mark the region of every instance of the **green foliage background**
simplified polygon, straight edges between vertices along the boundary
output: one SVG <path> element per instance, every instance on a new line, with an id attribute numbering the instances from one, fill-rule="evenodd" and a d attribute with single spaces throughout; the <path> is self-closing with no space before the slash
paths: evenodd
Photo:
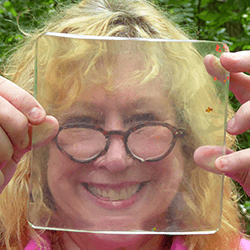
<path id="1" fill-rule="evenodd" d="M 176 23 L 176 25 L 181 27 L 195 39 L 204 40 L 220 41 L 224 42 L 230 47 L 230 51 L 235 52 L 245 50 L 250 50 L 250 0 L 195 0 L 191 1 L 185 0 L 150 0 L 166 13 L 167 16 Z M 80 0 L 0 0 L 0 68 L 8 56 L 12 53 L 13 49 L 21 40 L 26 39 L 21 31 L 28 32 L 34 28 L 41 26 L 44 20 L 48 19 L 54 12 L 57 6 L 78 2 Z M 241 197 L 239 201 L 239 206 L 246 221 L 246 233 L 250 234 L 250 199 L 239 186 Z M 250 130 L 239 136 L 238 137 L 238 150 L 245 149 L 250 147 Z M 232 93 L 229 93 L 229 99 L 233 108 L 237 110 L 240 105 Z"/>

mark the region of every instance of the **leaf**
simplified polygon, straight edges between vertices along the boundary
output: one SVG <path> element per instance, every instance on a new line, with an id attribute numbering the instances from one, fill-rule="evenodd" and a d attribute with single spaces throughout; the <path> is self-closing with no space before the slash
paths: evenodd
<path id="1" fill-rule="evenodd" d="M 11 13 L 12 15 L 16 17 L 17 15 L 17 14 L 11 2 L 10 1 L 6 1 L 4 4 L 5 9 Z"/>
<path id="2" fill-rule="evenodd" d="M 226 28 L 222 28 L 215 33 L 220 34 L 221 34 L 225 32 L 226 30 Z"/>
<path id="3" fill-rule="evenodd" d="M 221 17 L 219 13 L 213 13 L 207 10 L 204 11 L 199 14 L 196 15 L 201 19 L 205 21 L 213 21 L 216 17 L 216 19 L 220 17 Z"/>
<path id="4" fill-rule="evenodd" d="M 250 45 L 245 45 L 244 47 L 243 45 L 243 50 L 250 50 Z"/>

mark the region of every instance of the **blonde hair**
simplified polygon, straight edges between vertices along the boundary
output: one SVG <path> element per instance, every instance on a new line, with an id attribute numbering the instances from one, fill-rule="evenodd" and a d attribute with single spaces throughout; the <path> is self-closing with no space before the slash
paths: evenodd
<path id="1" fill-rule="evenodd" d="M 85 0 L 62 11 L 46 24 L 42 30 L 35 31 L 9 60 L 4 71 L 4 75 L 33 95 L 35 47 L 35 42 L 45 31 L 83 35 L 147 38 L 155 38 L 175 40 L 188 40 L 188 36 L 178 29 L 151 4 L 143 0 L 130 0 L 126 1 L 120 0 Z M 192 151 L 200 145 L 213 144 L 219 144 L 222 139 L 215 141 L 218 136 L 213 136 L 208 132 L 216 130 L 211 128 L 211 124 L 217 125 L 217 130 L 220 135 L 224 125 L 219 118 L 221 114 L 216 114 L 209 120 L 207 115 L 204 111 L 204 107 L 208 107 L 210 103 L 215 104 L 214 109 L 220 110 L 215 90 L 210 88 L 208 92 L 205 85 L 201 85 L 201 80 L 209 85 L 210 81 L 207 75 L 200 56 L 191 45 L 182 47 L 173 43 L 169 46 L 162 45 L 145 47 L 141 54 L 149 49 L 153 51 L 150 58 L 145 58 L 145 62 L 149 61 L 144 70 L 135 74 L 134 78 L 140 77 L 146 82 L 154 78 L 163 72 L 159 58 L 165 61 L 169 60 L 173 72 L 178 72 L 182 69 L 182 74 L 174 75 L 165 71 L 169 79 L 174 79 L 170 89 L 170 94 L 179 117 L 179 124 L 186 124 L 187 134 L 194 135 L 183 140 L 183 149 L 187 158 L 192 156 Z M 29 226 L 27 220 L 27 203 L 29 191 L 29 179 L 30 153 L 27 153 L 20 162 L 13 178 L 0 196 L 0 209 L 2 245 L 8 249 L 24 248 L 32 237 L 39 242 L 44 242 L 37 232 Z M 182 236 L 188 249 L 239 249 L 240 234 L 241 228 L 234 191 L 234 186 L 229 178 L 225 178 L 224 185 L 222 221 L 220 230 L 213 235 L 198 235 Z M 191 211 L 193 217 L 199 215 L 203 218 L 210 217 L 211 207 L 216 196 L 213 189 L 214 175 L 195 166 L 188 166 L 186 173 L 192 186 L 188 185 L 197 198 L 196 203 L 187 197 L 182 197 Z M 97 53 L 89 62 L 69 74 L 74 74 L 75 83 L 73 87 L 68 79 L 62 79 L 60 87 L 65 89 L 59 91 L 66 96 L 51 96 L 48 91 L 43 95 L 48 97 L 45 102 L 41 103 L 45 108 L 50 106 L 50 99 L 58 104 L 58 110 L 54 107 L 54 111 L 60 111 L 60 107 L 66 108 L 66 105 L 71 105 L 70 100 L 74 100 L 79 92 L 84 91 L 86 85 L 76 83 L 83 82 L 81 74 L 88 78 L 94 69 L 98 69 L 98 63 L 106 57 Z M 53 64 L 63 71 L 68 63 L 77 63 L 77 58 L 69 56 L 74 46 L 66 47 L 66 56 L 58 60 L 54 60 Z M 51 240 L 52 245 L 56 250 L 60 243 L 60 232 L 47 231 L 46 233 Z M 56 79 L 60 78 L 60 74 L 54 72 L 47 67 L 44 76 L 46 82 L 51 82 L 52 86 Z M 112 75 L 113 60 L 109 60 L 109 65 L 104 75 Z M 36 186 L 38 198 L 44 184 L 41 180 Z M 234 139 L 227 134 L 227 147 L 231 147 Z M 86 47 L 81 50 L 82 55 L 91 54 L 89 49 Z M 204 128 L 203 135 L 196 133 L 198 127 Z M 182 97 L 181 101 L 173 99 L 178 93 Z M 192 84 L 182 85 L 188 78 Z M 185 183 L 181 187 L 185 195 Z M 193 145 L 187 146 L 190 141 L 194 141 Z M 168 53 L 160 53 L 163 49 Z M 110 86 L 106 86 L 111 92 Z M 195 97 L 196 101 L 190 101 Z"/>

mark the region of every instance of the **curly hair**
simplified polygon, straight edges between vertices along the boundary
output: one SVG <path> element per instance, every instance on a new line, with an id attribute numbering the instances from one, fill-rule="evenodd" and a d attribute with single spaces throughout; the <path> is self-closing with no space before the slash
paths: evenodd
<path id="1" fill-rule="evenodd" d="M 4 76 L 23 88 L 33 95 L 35 48 L 37 39 L 47 32 L 52 32 L 96 36 L 138 38 L 152 38 L 174 40 L 186 40 L 191 39 L 180 29 L 176 28 L 173 23 L 150 3 L 143 0 L 84 0 L 79 3 L 65 8 L 60 11 L 39 30 L 33 31 L 23 44 L 9 59 L 4 70 Z M 183 153 L 187 159 L 191 157 L 194 151 L 198 146 L 207 144 L 218 145 L 224 140 L 223 134 L 224 126 L 224 120 L 220 118 L 223 114 L 216 113 L 208 119 L 203 107 L 208 107 L 210 103 L 217 105 L 217 110 L 222 110 L 215 89 L 206 89 L 205 81 L 208 85 L 211 81 L 207 76 L 202 57 L 197 53 L 192 44 L 183 46 L 175 43 L 160 43 L 156 45 L 146 45 L 142 49 L 141 54 L 146 62 L 145 69 L 134 75 L 134 79 L 141 78 L 141 84 L 160 75 L 163 78 L 174 79 L 169 92 L 178 116 L 178 121 L 181 125 L 185 124 L 187 134 L 182 142 Z M 90 59 L 87 64 L 81 63 L 81 67 L 66 68 L 68 64 L 77 65 L 80 59 L 73 55 L 72 51 L 79 45 L 72 41 L 71 46 L 66 46 L 63 51 L 65 56 L 58 58 L 43 59 L 62 71 L 69 71 L 68 75 L 74 76 L 76 80 L 72 82 L 68 79 L 60 79 L 60 74 L 47 66 L 43 75 L 48 87 L 44 94 L 47 98 L 40 102 L 52 115 L 56 115 L 72 104 L 78 94 L 86 89 L 87 83 L 79 85 L 78 82 L 84 83 L 93 74 L 94 70 L 98 71 L 98 64 L 102 60 L 106 60 L 105 51 L 112 52 L 112 44 L 106 48 L 99 48 L 100 53 L 93 54 L 86 44 L 78 51 L 82 57 L 87 55 Z M 15 175 L 0 196 L 1 245 L 8 249 L 24 248 L 30 239 L 34 239 L 40 244 L 46 244 L 40 232 L 30 227 L 27 221 L 27 201 L 29 197 L 30 163 L 31 157 L 31 152 L 25 154 L 19 163 Z M 222 220 L 220 230 L 214 234 L 206 235 L 194 235 L 182 236 L 188 249 L 202 249 L 206 250 L 223 249 L 239 249 L 240 233 L 242 229 L 236 202 L 237 195 L 233 183 L 229 178 L 225 177 L 224 184 Z M 189 212 L 189 221 L 198 216 L 204 224 L 211 215 L 213 201 L 217 198 L 218 185 L 214 174 L 207 172 L 193 165 L 186 166 L 185 178 L 180 187 L 184 200 Z M 35 184 L 35 197 L 41 200 L 37 209 L 50 211 L 42 194 L 45 183 L 41 177 Z M 51 242 L 53 250 L 63 246 L 59 231 L 45 231 Z M 112 71 L 114 64 L 113 60 L 105 61 L 106 71 L 104 75 L 108 78 Z M 59 80 L 60 95 L 50 94 L 49 89 L 55 87 L 54 82 Z M 167 61 L 172 70 L 166 72 L 162 69 L 161 60 Z M 227 135 L 226 146 L 231 148 L 235 138 Z M 107 85 L 106 90 L 113 91 L 112 86 Z M 56 105 L 50 110 L 52 100 Z M 52 46 L 57 54 L 57 46 Z M 183 98 L 179 99 L 173 98 L 178 95 Z M 228 106 L 228 114 L 233 115 Z M 191 198 L 190 193 L 191 192 L 195 198 Z M 181 70 L 182 74 L 175 74 Z M 41 154 L 46 153 L 42 149 Z"/>

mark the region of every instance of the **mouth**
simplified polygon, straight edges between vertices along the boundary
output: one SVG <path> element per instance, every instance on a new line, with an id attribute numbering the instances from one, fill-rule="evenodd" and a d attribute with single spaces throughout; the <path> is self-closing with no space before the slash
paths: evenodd
<path id="1" fill-rule="evenodd" d="M 103 200 L 110 201 L 119 201 L 131 199 L 131 198 L 142 190 L 149 182 L 150 181 L 145 181 L 140 183 L 129 185 L 123 187 L 119 187 L 117 186 L 111 187 L 107 185 L 98 185 L 81 182 L 83 183 L 81 183 L 85 188 L 89 192 L 96 197 Z"/>

